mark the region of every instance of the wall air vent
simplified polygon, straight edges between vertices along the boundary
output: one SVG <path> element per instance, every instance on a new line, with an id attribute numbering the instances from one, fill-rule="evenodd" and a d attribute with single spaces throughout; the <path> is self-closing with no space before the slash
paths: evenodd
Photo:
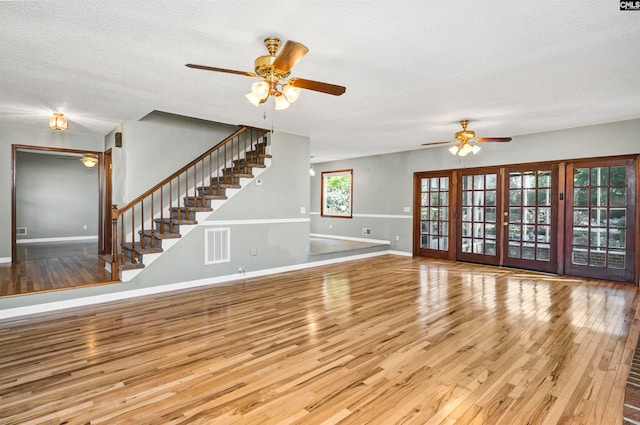
<path id="1" fill-rule="evenodd" d="M 230 228 L 211 228 L 209 229 L 205 229 L 205 264 L 213 264 L 226 262 L 230 261 Z"/>

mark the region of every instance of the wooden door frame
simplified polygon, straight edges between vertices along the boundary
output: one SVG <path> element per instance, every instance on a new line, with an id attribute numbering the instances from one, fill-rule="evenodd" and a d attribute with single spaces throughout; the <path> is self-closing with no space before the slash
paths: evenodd
<path id="1" fill-rule="evenodd" d="M 455 260 L 455 256 L 456 250 L 455 245 L 457 237 L 455 222 L 457 215 L 457 173 L 453 170 L 443 170 L 441 171 L 415 172 L 413 182 L 413 250 L 412 254 L 415 256 L 422 256 L 442 259 Z M 420 238 L 421 234 L 420 230 L 421 222 L 421 178 L 449 177 L 449 207 L 450 215 L 448 228 L 449 238 L 448 251 L 444 251 L 420 248 L 421 243 Z"/>
<path id="2" fill-rule="evenodd" d="M 104 167 L 103 166 L 103 153 L 98 151 L 84 150 L 65 148 L 12 144 L 11 169 L 12 176 L 11 179 L 11 221 L 12 225 L 11 236 L 11 260 L 13 264 L 17 262 L 16 234 L 17 218 L 16 193 L 17 155 L 18 150 L 29 151 L 39 151 L 80 154 L 92 154 L 98 156 L 98 190 L 99 194 L 98 199 L 98 243 L 99 251 L 103 251 L 103 233 L 104 229 L 103 224 L 104 195 L 103 180 Z"/>
<path id="3" fill-rule="evenodd" d="M 100 250 L 101 254 L 112 254 L 112 205 L 113 201 L 112 196 L 112 150 L 111 148 L 104 152 L 103 168 L 105 177 L 100 179 L 104 182 L 104 203 L 101 207 L 101 209 L 104 213 L 102 216 L 102 224 L 103 234 L 102 243 L 100 246 Z"/>
<path id="4" fill-rule="evenodd" d="M 579 272 L 588 266 L 572 266 L 570 260 L 572 249 L 572 244 L 566 223 L 572 222 L 573 205 L 568 202 L 565 211 L 565 232 L 567 237 L 564 243 L 564 269 L 570 269 L 578 276 L 627 282 L 631 281 L 636 284 L 640 284 L 639 275 L 639 265 L 640 249 L 636 249 L 640 241 L 640 231 L 638 227 L 640 222 L 640 212 L 638 205 L 640 198 L 638 191 L 638 181 L 640 177 L 638 159 L 637 155 L 623 156 L 588 158 L 566 161 L 566 171 L 584 166 L 589 167 L 601 165 L 607 167 L 624 164 L 628 169 L 632 169 L 635 173 L 627 188 L 633 193 L 632 202 L 627 205 L 627 212 L 632 211 L 634 218 L 631 222 L 630 226 L 631 241 L 627 242 L 628 246 L 624 277 L 612 277 L 611 273 L 607 273 L 608 268 L 602 269 L 605 273 L 601 276 L 597 275 L 586 275 Z M 572 179 L 567 178 L 564 190 L 568 194 L 573 188 Z M 566 199 L 573 199 L 572 193 Z M 628 271 L 629 263 L 633 269 Z"/>
<path id="5" fill-rule="evenodd" d="M 559 164 L 556 162 L 535 162 L 537 163 L 503 166 L 500 169 L 502 185 L 502 209 L 499 214 L 499 227 L 504 229 L 509 227 L 505 224 L 505 216 L 509 207 L 509 196 L 510 184 L 508 174 L 513 171 L 548 170 L 551 172 L 552 183 L 550 187 L 551 204 L 548 206 L 551 210 L 550 225 L 553 241 L 550 245 L 550 259 L 548 263 L 537 260 L 530 260 L 521 258 L 515 259 L 509 259 L 508 254 L 508 250 L 509 238 L 503 233 L 501 241 L 502 245 L 502 251 L 500 261 L 500 265 L 508 267 L 527 269 L 532 269 L 530 266 L 535 263 L 539 263 L 545 267 L 532 270 L 555 273 L 558 269 L 559 232 L 560 233 L 558 225 L 560 215 L 564 210 L 560 211 L 559 206 L 560 198 L 559 193 L 563 191 L 559 177 Z"/>
<path id="6" fill-rule="evenodd" d="M 503 211 L 504 203 L 502 189 L 504 183 L 503 178 L 504 166 L 486 166 L 484 167 L 470 168 L 460 169 L 456 170 L 457 180 L 459 183 L 455 194 L 457 207 L 455 213 L 455 223 L 456 235 L 462 235 L 462 230 L 461 209 L 463 206 L 462 201 L 463 181 L 463 177 L 467 175 L 488 174 L 495 172 L 496 176 L 496 213 Z M 502 260 L 502 244 L 498 242 L 503 239 L 503 226 L 498 224 L 502 222 L 496 216 L 496 252 L 495 261 L 491 262 L 481 261 L 481 258 L 488 258 L 492 257 L 482 254 L 462 253 L 462 237 L 457 237 L 455 243 L 456 251 L 454 259 L 458 261 L 464 261 L 490 265 L 495 265 L 499 266 Z M 461 253 L 468 258 L 460 258 Z"/>

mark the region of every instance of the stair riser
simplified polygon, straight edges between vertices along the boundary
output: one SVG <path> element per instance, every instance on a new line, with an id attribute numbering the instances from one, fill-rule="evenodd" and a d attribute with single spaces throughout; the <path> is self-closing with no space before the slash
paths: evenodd
<path id="1" fill-rule="evenodd" d="M 156 222 L 155 225 L 156 231 L 160 232 L 161 233 L 180 233 L 180 225 L 178 224 L 174 224 L 171 227 L 169 223 L 160 223 Z"/>
<path id="2" fill-rule="evenodd" d="M 184 205 L 188 207 L 202 207 L 211 208 L 211 201 L 210 199 L 198 198 L 191 197 L 189 198 L 184 198 Z"/>
<path id="3" fill-rule="evenodd" d="M 171 209 L 171 218 L 173 219 L 188 220 L 194 220 L 196 215 L 195 211 L 188 211 L 175 209 Z"/>
<path id="4" fill-rule="evenodd" d="M 153 238 L 149 235 L 144 235 L 143 237 L 145 246 L 149 247 L 162 248 L 162 239 L 159 239 Z M 152 239 L 156 239 L 155 240 L 152 246 Z"/>
<path id="5" fill-rule="evenodd" d="M 128 262 L 132 262 L 132 257 L 134 260 L 133 262 L 142 262 L 142 255 L 140 255 L 129 249 L 125 248 L 124 247 L 124 252 L 126 261 Z M 132 255 L 132 251 L 133 253 L 133 258 Z"/>
<path id="6" fill-rule="evenodd" d="M 241 170 L 244 170 L 245 164 L 247 168 L 247 169 L 254 168 L 264 168 L 264 159 L 262 158 L 257 158 L 253 160 L 249 160 L 249 158 L 248 157 L 246 161 L 245 159 L 237 160 L 233 161 L 234 165 L 234 167 L 236 167 Z"/>
<path id="7" fill-rule="evenodd" d="M 199 196 L 211 195 L 214 196 L 226 196 L 226 189 L 224 188 L 210 187 L 199 187 L 197 188 Z"/>
<path id="8" fill-rule="evenodd" d="M 252 173 L 252 168 L 250 167 L 245 167 L 247 168 L 241 167 L 235 167 L 233 168 L 229 168 L 223 169 L 223 174 L 224 176 L 231 175 L 235 175 L 240 174 L 245 175 L 251 175 Z"/>

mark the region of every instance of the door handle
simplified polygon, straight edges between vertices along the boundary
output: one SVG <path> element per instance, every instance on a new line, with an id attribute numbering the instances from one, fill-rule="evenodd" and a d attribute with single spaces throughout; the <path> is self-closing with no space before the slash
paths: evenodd
<path id="1" fill-rule="evenodd" d="M 507 226 L 510 224 L 508 222 L 504 222 L 503 225 L 503 226 Z"/>

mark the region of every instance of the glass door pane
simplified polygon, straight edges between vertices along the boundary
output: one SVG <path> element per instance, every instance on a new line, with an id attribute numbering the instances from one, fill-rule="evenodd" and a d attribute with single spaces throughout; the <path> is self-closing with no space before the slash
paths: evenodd
<path id="1" fill-rule="evenodd" d="M 567 242 L 566 268 L 568 274 L 627 281 L 632 281 L 634 246 L 628 243 L 633 238 L 635 214 L 634 192 L 635 184 L 633 161 L 602 161 L 594 163 L 572 164 L 568 167 L 568 194 L 567 220 L 570 236 Z"/>
<path id="2" fill-rule="evenodd" d="M 450 193 L 451 180 L 450 173 L 416 173 L 414 179 L 415 183 L 414 204 L 418 213 L 418 217 L 414 219 L 414 250 L 416 254 L 440 258 L 449 258 L 450 246 L 450 228 L 451 198 Z"/>
<path id="3" fill-rule="evenodd" d="M 421 206 L 420 217 L 421 221 L 420 232 L 420 247 L 430 249 L 437 250 L 448 251 L 449 247 L 449 177 L 421 178 Z"/>
<path id="4" fill-rule="evenodd" d="M 546 165 L 533 168 L 530 166 L 505 169 L 506 177 L 505 198 L 507 204 L 502 215 L 504 219 L 503 225 L 506 230 L 503 240 L 505 256 L 503 263 L 505 265 L 543 271 L 555 271 L 557 267 L 556 249 L 557 173 L 557 165 Z"/>
<path id="5" fill-rule="evenodd" d="M 498 172 L 466 174 L 461 175 L 460 195 L 459 232 L 457 258 L 461 260 L 472 261 L 490 264 L 497 264 L 499 260 L 498 255 L 498 203 L 499 199 L 498 182 Z"/>

